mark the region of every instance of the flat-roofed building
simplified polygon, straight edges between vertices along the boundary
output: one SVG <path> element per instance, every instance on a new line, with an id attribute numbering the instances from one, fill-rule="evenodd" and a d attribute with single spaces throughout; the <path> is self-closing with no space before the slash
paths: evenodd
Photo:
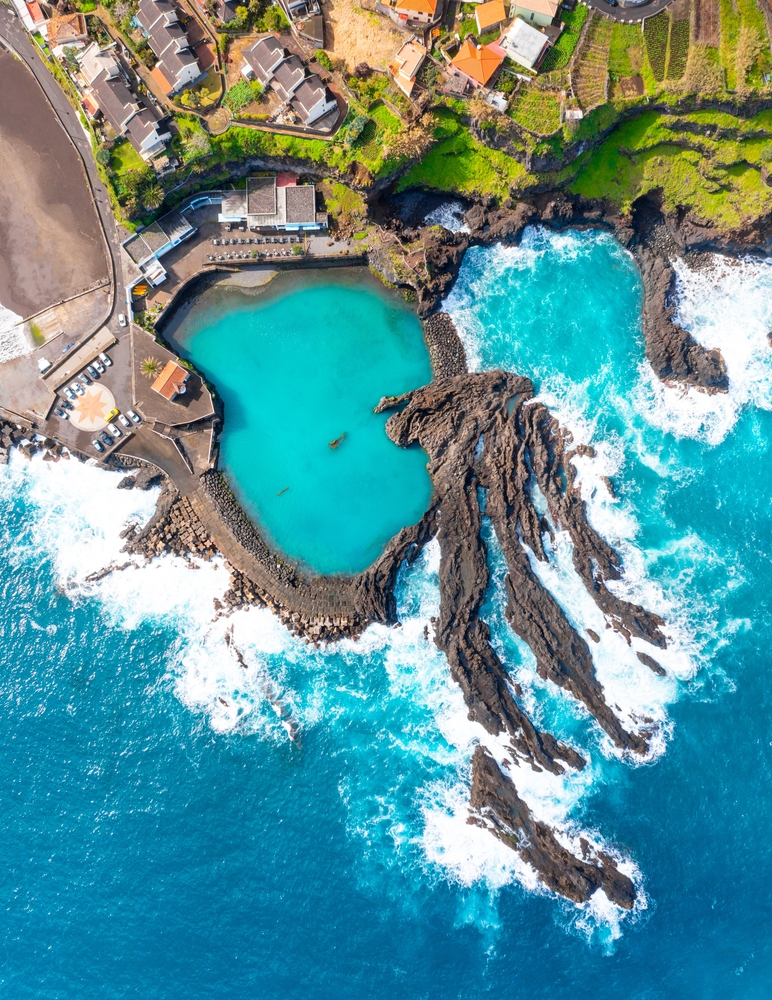
<path id="1" fill-rule="evenodd" d="M 396 86 L 409 98 L 411 97 L 417 77 L 427 55 L 427 48 L 414 35 L 401 45 L 389 66 L 389 73 Z"/>
<path id="2" fill-rule="evenodd" d="M 474 43 L 471 38 L 466 38 L 461 45 L 457 54 L 450 62 L 451 72 L 461 75 L 474 87 L 487 87 L 494 79 L 504 60 L 504 54 L 496 47 L 488 45 L 480 46 Z"/>
<path id="3" fill-rule="evenodd" d="M 223 192 L 219 221 L 248 225 L 251 230 L 275 230 L 291 232 L 304 231 L 314 231 L 327 227 L 326 213 L 317 213 L 315 188 L 313 184 L 298 185 L 295 175 L 281 175 L 279 184 L 275 174 L 248 176 L 246 191 Z"/>
<path id="4" fill-rule="evenodd" d="M 36 0 L 13 0 L 13 5 L 26 29 L 32 33 L 39 31 L 43 28 L 46 20 L 45 16 Z"/>
<path id="5" fill-rule="evenodd" d="M 519 17 L 529 24 L 539 27 L 546 27 L 554 22 L 560 8 L 560 0 L 520 0 L 520 2 L 511 3 L 509 13 L 512 18 Z"/>
<path id="6" fill-rule="evenodd" d="M 533 70 L 537 69 L 550 46 L 550 39 L 543 33 L 518 17 L 514 21 L 501 40 L 500 45 L 506 55 L 514 61 L 528 69 Z"/>

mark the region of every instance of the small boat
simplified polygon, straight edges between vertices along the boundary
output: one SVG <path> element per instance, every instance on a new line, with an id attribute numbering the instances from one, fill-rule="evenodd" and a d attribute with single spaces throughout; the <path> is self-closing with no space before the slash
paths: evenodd
<path id="1" fill-rule="evenodd" d="M 284 488 L 276 494 L 277 497 L 282 495 L 284 493 L 289 489 L 289 486 Z"/>
<path id="2" fill-rule="evenodd" d="M 329 443 L 329 447 L 332 449 L 337 449 L 346 437 L 345 431 L 337 438 Z"/>

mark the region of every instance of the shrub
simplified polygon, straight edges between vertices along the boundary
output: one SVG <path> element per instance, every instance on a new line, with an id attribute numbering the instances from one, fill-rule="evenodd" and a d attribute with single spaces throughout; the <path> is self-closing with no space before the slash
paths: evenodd
<path id="1" fill-rule="evenodd" d="M 663 81 L 665 74 L 665 68 L 670 20 L 667 11 L 662 12 L 646 20 L 644 26 L 644 37 L 650 65 L 654 76 L 657 81 Z"/>
<path id="2" fill-rule="evenodd" d="M 243 80 L 228 90 L 223 100 L 223 104 L 227 107 L 235 114 L 252 102 L 255 98 L 255 93 L 249 82 Z"/>
<path id="3" fill-rule="evenodd" d="M 582 28 L 589 14 L 589 8 L 579 3 L 573 11 L 563 13 L 561 19 L 566 26 L 555 44 L 547 54 L 541 67 L 541 72 L 549 72 L 553 70 L 564 68 L 568 63 L 578 42 Z"/>
<path id="4" fill-rule="evenodd" d="M 329 72 L 333 70 L 332 62 L 329 55 L 323 50 L 318 50 L 315 55 L 316 62 Z"/>
<path id="5" fill-rule="evenodd" d="M 673 22 L 671 27 L 670 44 L 670 53 L 667 72 L 667 78 L 673 80 L 680 80 L 685 71 L 688 57 L 690 40 L 690 24 L 688 20 Z"/>
<path id="6" fill-rule="evenodd" d="M 258 24 L 259 30 L 264 31 L 280 32 L 289 29 L 289 24 L 281 8 L 277 6 L 271 6 L 259 20 Z"/>

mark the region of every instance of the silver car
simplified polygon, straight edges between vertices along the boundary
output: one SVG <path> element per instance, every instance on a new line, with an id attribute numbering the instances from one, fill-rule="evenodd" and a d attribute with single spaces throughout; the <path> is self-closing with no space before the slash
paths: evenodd
<path id="1" fill-rule="evenodd" d="M 81 396 L 85 396 L 84 386 L 79 382 L 75 381 L 70 384 L 70 388 L 76 395 Z"/>
<path id="2" fill-rule="evenodd" d="M 131 424 L 127 416 L 122 413 L 118 415 L 118 421 L 126 428 L 130 428 Z"/>
<path id="3" fill-rule="evenodd" d="M 92 444 L 96 451 L 100 453 L 104 452 L 104 447 L 101 442 L 97 439 L 93 439 Z"/>
<path id="4" fill-rule="evenodd" d="M 108 432 L 116 439 L 121 437 L 122 433 L 120 429 L 113 423 L 108 423 L 107 428 Z"/>
<path id="5" fill-rule="evenodd" d="M 127 414 L 132 421 L 136 424 L 140 424 L 141 420 L 140 416 L 133 410 L 128 410 Z"/>
<path id="6" fill-rule="evenodd" d="M 106 353 L 103 352 L 99 354 L 99 361 L 107 367 L 111 366 L 113 363 L 109 357 Z"/>

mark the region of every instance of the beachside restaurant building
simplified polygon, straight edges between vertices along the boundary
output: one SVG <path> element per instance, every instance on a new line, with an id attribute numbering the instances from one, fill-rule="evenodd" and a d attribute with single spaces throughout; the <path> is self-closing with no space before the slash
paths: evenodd
<path id="1" fill-rule="evenodd" d="M 122 245 L 123 249 L 148 283 L 154 286 L 160 285 L 167 277 L 167 273 L 160 262 L 159 258 L 193 235 L 197 230 L 179 210 L 173 210 L 127 240 Z"/>
<path id="2" fill-rule="evenodd" d="M 245 224 L 253 231 L 269 231 L 301 232 L 318 231 L 327 227 L 328 222 L 327 213 L 316 212 L 316 192 L 313 184 L 297 184 L 297 177 L 291 174 L 250 175 L 247 179 L 246 190 L 223 192 L 219 221 L 224 223 Z"/>

